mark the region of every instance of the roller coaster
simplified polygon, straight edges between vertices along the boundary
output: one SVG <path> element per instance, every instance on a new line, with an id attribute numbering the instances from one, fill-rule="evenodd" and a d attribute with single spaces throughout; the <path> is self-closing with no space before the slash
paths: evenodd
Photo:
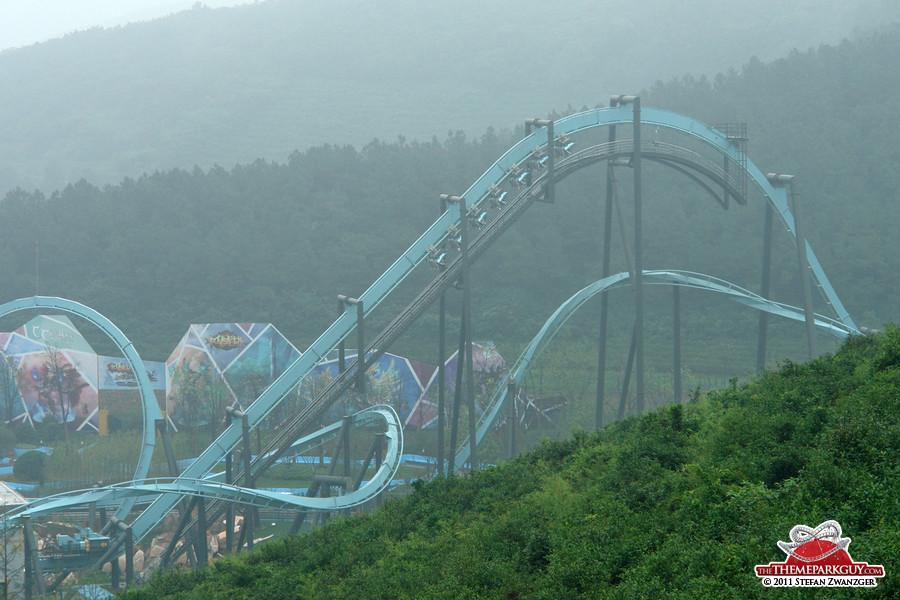
<path id="1" fill-rule="evenodd" d="M 759 352 L 765 354 L 766 316 L 770 314 L 806 323 L 811 355 L 815 354 L 815 330 L 841 338 L 861 333 L 839 299 L 803 234 L 796 203 L 791 204 L 795 183 L 790 175 L 760 172 L 744 152 L 745 133 L 725 126 L 713 127 L 683 115 L 641 106 L 638 96 L 616 96 L 608 107 L 585 111 L 555 120 L 528 119 L 525 137 L 509 149 L 460 195 L 444 195 L 441 216 L 358 298 L 339 296 L 342 313 L 251 405 L 230 407 L 227 427 L 189 466 L 167 478 L 147 479 L 163 418 L 134 346 L 107 318 L 80 304 L 60 298 L 37 297 L 18 300 L 0 306 L 0 316 L 35 308 L 55 309 L 87 319 L 114 341 L 138 377 L 144 421 L 140 458 L 132 481 L 35 500 L 6 514 L 8 523 L 25 523 L 27 549 L 29 519 L 88 506 L 114 510 L 114 516 L 102 531 L 110 540 L 107 550 L 95 562 L 102 565 L 156 529 L 173 509 L 182 515 L 175 538 L 189 531 L 201 531 L 234 505 L 304 510 L 344 510 L 368 503 L 389 484 L 399 466 L 402 449 L 402 425 L 390 407 L 374 406 L 326 428 L 307 433 L 337 400 L 359 383 L 359 377 L 439 298 L 443 323 L 444 293 L 456 285 L 465 293 L 449 460 L 438 457 L 439 471 L 450 473 L 479 466 L 476 449 L 545 347 L 570 316 L 592 297 L 626 287 L 635 290 L 635 319 L 629 368 L 634 361 L 638 398 L 642 398 L 643 362 L 642 335 L 643 285 L 663 285 L 706 290 L 760 311 Z M 468 271 L 473 262 L 536 202 L 556 202 L 555 185 L 579 169 L 605 163 L 608 175 L 602 278 L 576 293 L 553 314 L 515 362 L 505 379 L 477 419 L 471 387 L 471 331 Z M 748 204 L 748 181 L 766 202 L 766 222 L 761 293 L 757 293 L 713 277 L 678 270 L 644 270 L 641 234 L 641 164 L 646 159 L 687 176 L 725 208 L 731 199 L 740 205 Z M 285 456 L 314 444 L 347 439 L 351 427 L 376 425 L 383 430 L 383 441 L 375 442 L 358 476 L 342 482 L 343 495 L 327 497 L 299 496 L 253 489 L 252 482 Z M 246 443 L 248 431 L 257 427 L 312 371 L 355 332 L 360 351 L 315 399 L 278 428 L 271 442 L 255 456 L 242 451 L 243 464 L 223 480 L 219 464 Z M 609 244 L 612 209 L 618 201 L 614 171 L 623 167 L 633 171 L 635 234 L 627 273 L 609 273 Z M 796 249 L 804 288 L 804 307 L 795 307 L 768 298 L 773 223 L 777 220 Z M 414 271 L 431 273 L 430 280 L 370 341 L 364 338 L 365 325 L 380 306 Z M 456 439 L 460 404 L 467 399 L 462 380 L 468 378 L 468 436 L 457 448 Z M 668 131 L 677 142 L 643 141 L 642 130 Z M 605 360 L 606 304 L 601 317 L 600 374 Z M 812 307 L 812 290 L 816 290 L 831 314 L 816 314 Z M 44 583 L 39 566 L 31 562 L 39 590 Z M 443 437 L 445 406 L 440 405 L 438 435 Z M 363 476 L 374 458 L 377 471 L 363 484 Z M 443 325 L 441 329 L 441 364 L 444 358 Z M 598 381 L 598 403 L 603 383 Z M 383 443 L 388 445 L 381 461 Z"/>

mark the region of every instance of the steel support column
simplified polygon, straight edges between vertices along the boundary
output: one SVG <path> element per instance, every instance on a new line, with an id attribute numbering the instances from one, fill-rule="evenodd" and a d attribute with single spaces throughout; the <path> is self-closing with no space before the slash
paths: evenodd
<path id="1" fill-rule="evenodd" d="M 194 533 L 194 548 L 197 558 L 199 567 L 203 568 L 208 565 L 208 557 L 209 553 L 207 541 L 207 521 L 205 501 L 201 495 L 197 500 L 197 508 L 196 529 Z"/>
<path id="2" fill-rule="evenodd" d="M 169 544 L 163 552 L 160 558 L 160 564 L 164 570 L 169 565 L 173 552 L 175 551 L 177 542 L 180 538 L 191 518 L 191 514 L 198 498 L 194 497 L 189 500 L 185 499 L 180 508 L 181 512 L 180 518 Z M 194 554 L 190 550 L 190 546 L 186 544 L 189 558 Z M 111 557 L 117 566 L 117 559 L 114 554 Z"/>
<path id="3" fill-rule="evenodd" d="M 445 365 L 446 341 L 445 337 L 446 327 L 446 291 L 442 291 L 439 300 L 439 332 L 438 355 L 438 395 L 437 456 L 438 473 L 443 474 L 445 467 L 445 442 L 444 438 L 445 418 Z M 447 208 L 446 198 L 440 198 L 440 216 L 446 212 Z"/>
<path id="4" fill-rule="evenodd" d="M 680 403 L 682 399 L 682 364 L 681 341 L 681 315 L 680 288 L 677 286 L 673 286 L 673 376 L 673 384 L 674 402 Z"/>
<path id="5" fill-rule="evenodd" d="M 169 472 L 171 477 L 177 477 L 179 473 L 172 445 L 167 433 L 167 423 L 165 419 L 158 419 L 155 424 L 160 436 L 163 446 Z"/>
<path id="6" fill-rule="evenodd" d="M 305 521 L 308 510 L 307 508 L 303 508 L 298 510 L 295 516 L 290 529 L 287 535 L 292 536 L 297 535 L 300 531 Z M 306 497 L 315 497 L 318 491 L 318 487 L 313 488 L 313 483 L 311 482 L 305 494 Z"/>
<path id="7" fill-rule="evenodd" d="M 338 478 L 334 474 L 336 470 L 338 461 L 349 442 L 350 428 L 352 421 L 352 416 L 342 416 L 341 425 L 335 445 L 334 452 L 330 461 L 327 475 L 323 476 L 314 476 L 313 481 L 318 482 L 315 489 L 318 490 L 322 482 L 329 481 L 334 481 Z M 327 513 L 322 512 L 314 516 L 313 524 L 324 523 L 327 518 Z M 343 463 L 343 469 L 345 473 L 349 473 L 349 463 L 345 456 Z M 349 477 L 344 477 L 342 480 L 346 481 Z"/>
<path id="8" fill-rule="evenodd" d="M 507 446 L 507 458 L 513 458 L 515 454 L 517 420 L 516 409 L 517 387 L 514 382 L 507 383 L 507 392 L 506 396 L 507 408 L 508 433 Z"/>
<path id="9" fill-rule="evenodd" d="M 600 325 L 598 351 L 598 360 L 595 411 L 595 428 L 599 429 L 603 423 L 603 413 L 605 394 L 606 353 L 608 330 L 608 294 L 602 294 L 600 301 Z M 614 169 L 612 161 L 607 161 L 606 191 L 604 215 L 603 244 L 601 263 L 601 280 L 610 275 L 612 218 L 613 201 Z M 616 125 L 609 125 L 608 140 L 611 144 L 616 141 Z M 617 106 L 618 98 L 612 98 L 610 102 L 611 108 Z"/>
<path id="10" fill-rule="evenodd" d="M 39 596 L 46 595 L 46 590 L 42 572 L 39 561 L 38 547 L 34 535 L 30 518 L 27 516 L 22 517 L 24 543 L 25 581 L 25 596 L 27 600 L 32 600 L 35 587 Z"/>
<path id="11" fill-rule="evenodd" d="M 244 486 L 250 489 L 254 489 L 254 483 L 252 475 L 251 464 L 252 459 L 249 420 L 246 413 L 233 407 L 226 407 L 225 414 L 233 419 L 241 419 L 242 437 L 242 457 L 244 464 Z M 248 550 L 253 549 L 253 531 L 254 509 L 251 505 L 244 512 L 244 518 L 238 550 L 240 551 L 243 541 L 246 540 Z"/>
<path id="12" fill-rule="evenodd" d="M 800 194 L 797 188 L 796 178 L 792 178 L 789 184 L 794 218 L 801 283 L 803 298 L 806 328 L 810 360 L 818 357 L 817 345 L 815 335 L 815 316 L 812 303 L 812 295 L 807 247 L 803 224 Z"/>
<path id="13" fill-rule="evenodd" d="M 126 526 L 124 531 L 125 539 L 125 553 L 126 559 L 125 582 L 125 588 L 128 589 L 134 585 L 134 540 L 132 530 L 130 526 Z"/>
<path id="14" fill-rule="evenodd" d="M 120 585 L 121 573 L 118 561 L 118 556 L 113 556 L 110 562 L 110 582 L 112 589 L 118 589 Z"/>
<path id="15" fill-rule="evenodd" d="M 87 526 L 96 531 L 100 531 L 100 527 L 97 527 L 96 520 L 96 502 L 91 502 L 88 507 Z M 94 489 L 96 489 L 100 487 L 99 483 L 94 483 L 91 487 Z"/>
<path id="16" fill-rule="evenodd" d="M 635 349 L 636 393 L 636 411 L 639 415 L 644 409 L 644 350 L 643 335 L 644 325 L 643 320 L 644 306 L 643 285 L 642 281 L 643 277 L 642 208 L 643 201 L 642 196 L 641 125 L 641 111 L 640 98 L 636 96 L 633 99 L 633 137 L 634 151 L 633 155 L 634 195 L 634 256 L 635 286 Z"/>
<path id="17" fill-rule="evenodd" d="M 342 419 L 337 441 L 336 441 L 334 453 L 330 462 L 327 475 L 329 476 L 333 476 L 336 469 L 337 463 L 343 449 L 345 436 L 348 435 L 347 431 L 350 421 L 345 415 Z"/>
<path id="18" fill-rule="evenodd" d="M 366 391 L 365 378 L 366 374 L 365 365 L 366 356 L 364 334 L 364 306 L 362 300 L 342 295 L 337 296 L 338 301 L 346 305 L 352 305 L 356 307 L 357 317 L 357 345 L 356 370 L 355 374 L 356 384 L 356 389 L 361 395 L 365 395 Z"/>
<path id="19" fill-rule="evenodd" d="M 358 490 L 372 461 L 376 451 L 376 444 L 380 443 L 380 440 L 376 437 L 373 441 L 363 461 L 356 477 L 354 480 L 350 491 L 354 491 Z"/>
<path id="20" fill-rule="evenodd" d="M 338 374 L 343 373 L 346 368 L 346 347 L 344 338 L 341 338 L 338 347 L 338 363 L 339 369 Z M 344 296 L 339 295 L 337 298 L 338 318 L 340 318 L 346 309 L 346 305 L 343 300 Z"/>
<path id="21" fill-rule="evenodd" d="M 377 441 L 376 450 L 374 458 L 376 471 L 381 468 L 383 460 L 383 446 L 385 438 L 385 433 L 380 433 L 375 436 Z M 376 496 L 376 506 L 380 506 L 383 501 L 383 491 Z"/>
<path id="22" fill-rule="evenodd" d="M 225 537 L 226 547 L 226 554 L 230 554 L 233 549 L 234 539 L 234 502 L 228 502 L 226 506 L 226 516 L 225 521 L 226 533 Z M 233 476 L 233 452 L 228 452 L 225 457 L 226 480 L 226 484 L 232 485 L 234 481 Z"/>
<path id="23" fill-rule="evenodd" d="M 625 416 L 626 405 L 627 401 L 633 364 L 635 356 L 636 340 L 636 328 L 634 328 L 625 369 L 623 384 L 620 399 L 617 416 L 618 420 L 622 420 Z"/>
<path id="24" fill-rule="evenodd" d="M 765 202 L 765 210 L 763 240 L 763 251 L 760 295 L 767 300 L 770 296 L 771 276 L 772 247 L 774 211 L 770 202 Z M 766 364 L 767 336 L 768 312 L 760 311 L 758 330 L 757 373 L 762 372 Z"/>
<path id="25" fill-rule="evenodd" d="M 468 212 L 465 197 L 441 195 L 441 199 L 449 204 L 457 204 L 459 208 L 460 222 L 461 285 L 463 289 L 463 300 L 459 350 L 457 356 L 457 370 L 453 421 L 451 425 L 451 458 L 447 473 L 455 473 L 457 466 L 455 462 L 458 421 L 464 370 L 467 381 L 466 383 L 469 433 L 470 439 L 470 461 L 473 466 L 477 465 L 477 455 L 476 424 L 474 404 L 474 386 L 472 360 L 471 319 L 471 304 L 469 274 L 469 253 Z"/>
<path id="26" fill-rule="evenodd" d="M 132 587 L 134 583 L 134 546 L 133 533 L 131 527 L 117 518 L 113 516 L 110 521 L 114 527 L 118 528 L 124 537 L 125 557 L 125 589 Z M 114 572 L 118 577 L 119 568 L 118 565 L 118 557 L 114 557 L 112 561 Z M 119 585 L 116 582 L 115 586 Z"/>
<path id="27" fill-rule="evenodd" d="M 818 355 L 815 337 L 815 316 L 813 312 L 810 277 L 811 277 L 808 257 L 807 244 L 802 225 L 801 205 L 794 175 L 769 173 L 765 176 L 771 184 L 790 187 L 790 203 L 793 216 L 800 275 L 810 359 L 815 359 Z"/>
<path id="28" fill-rule="evenodd" d="M 343 475 L 346 479 L 350 477 L 351 463 L 351 438 L 350 434 L 353 417 L 348 415 L 342 416 L 342 425 L 341 430 L 343 433 L 342 446 L 343 444 Z"/>
<path id="29" fill-rule="evenodd" d="M 466 348 L 465 359 L 466 391 L 468 403 L 468 417 L 470 452 L 470 471 L 478 469 L 477 450 L 477 433 L 475 407 L 473 364 L 473 353 L 471 307 L 471 292 L 470 288 L 468 247 L 469 243 L 468 222 L 468 214 L 465 197 L 461 197 L 459 201 L 461 220 L 462 252 L 463 316 Z"/>
<path id="30" fill-rule="evenodd" d="M 462 401 L 463 379 L 464 370 L 462 364 L 466 351 L 466 346 L 465 321 L 461 318 L 455 378 L 455 383 L 453 404 L 451 418 L 450 445 L 449 451 L 450 453 L 447 470 L 448 475 L 455 474 L 456 470 L 455 458 L 458 433 L 460 406 Z"/>

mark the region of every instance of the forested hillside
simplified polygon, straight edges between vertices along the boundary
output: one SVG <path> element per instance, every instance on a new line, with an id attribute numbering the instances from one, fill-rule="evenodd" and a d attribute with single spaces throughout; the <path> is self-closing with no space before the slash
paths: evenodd
<path id="1" fill-rule="evenodd" d="M 876 590 L 828 590 L 829 597 L 893 597 L 898 593 L 900 554 L 900 445 L 900 330 L 894 328 L 878 338 L 851 338 L 838 353 L 807 364 L 789 364 L 747 385 L 714 392 L 703 400 L 628 419 L 589 435 L 577 432 L 568 442 L 547 442 L 529 454 L 465 478 L 438 479 L 418 486 L 415 493 L 371 513 L 338 521 L 305 536 L 270 542 L 253 553 L 221 560 L 204 571 L 170 572 L 154 578 L 147 587 L 123 594 L 123 599 L 178 599 L 407 598 L 634 598 L 707 599 L 767 597 L 753 566 L 786 559 L 777 545 L 797 523 L 815 527 L 824 520 L 836 519 L 852 542 L 848 550 L 854 560 L 885 566 Z M 791 598 L 812 597 L 802 590 L 780 589 L 774 595 Z"/>
<path id="2" fill-rule="evenodd" d="M 436 217 L 438 193 L 460 193 L 522 134 L 490 130 L 476 139 L 458 133 L 428 142 L 373 142 L 362 148 L 328 145 L 293 153 L 285 163 L 260 161 L 234 167 L 158 172 L 100 188 L 83 181 L 48 195 L 17 190 L 0 203 L 0 251 L 7 299 L 43 293 L 68 297 L 95 307 L 123 328 L 147 359 L 165 358 L 190 322 L 272 321 L 302 350 L 333 317 L 335 293 L 358 294 Z M 755 62 L 711 80 L 686 78 L 658 84 L 645 93 L 645 105 L 670 108 L 710 122 L 746 121 L 750 137 L 749 156 L 762 170 L 794 173 L 801 187 L 808 237 L 837 291 L 861 325 L 874 327 L 897 319 L 900 261 L 891 243 L 898 214 L 897 147 L 898 79 L 889 75 L 900 57 L 900 30 L 894 28 L 855 41 L 790 56 L 769 64 Z M 602 174 L 592 170 L 569 178 L 560 186 L 558 204 L 537 206 L 479 261 L 475 270 L 475 336 L 495 340 L 512 356 L 560 302 L 599 275 Z M 645 174 L 646 268 L 682 268 L 713 274 L 752 289 L 758 287 L 763 204 L 722 210 L 694 185 L 648 167 Z M 749 311 L 691 295 L 685 327 L 693 370 L 751 368 L 756 346 L 747 338 L 756 317 Z M 795 253 L 782 234 L 776 238 L 776 298 L 800 305 Z M 650 353 L 658 352 L 656 369 L 668 370 L 668 301 L 660 294 L 650 313 Z M 588 315 L 569 329 L 570 354 L 582 354 L 589 369 L 596 330 Z M 802 326 L 777 324 L 773 334 L 785 343 L 773 349 L 773 358 L 803 355 Z M 435 317 L 428 314 L 403 345 L 432 351 Z M 626 270 L 618 238 L 614 269 Z M 613 331 L 627 350 L 627 326 Z M 623 298 L 621 323 L 630 318 Z"/>
<path id="3" fill-rule="evenodd" d="M 654 85 L 646 94 L 647 104 L 685 113 L 710 123 L 742 121 L 748 123 L 750 158 L 764 171 L 795 174 L 801 192 L 809 240 L 850 312 L 865 325 L 897 320 L 900 282 L 894 275 L 896 254 L 889 242 L 897 237 L 890 224 L 895 219 L 900 188 L 900 176 L 893 166 L 899 162 L 900 81 L 888 75 L 886 63 L 900 57 L 900 27 L 895 26 L 873 36 L 790 56 L 768 64 L 754 61 L 711 79 L 684 78 Z"/>
<path id="4" fill-rule="evenodd" d="M 452 129 L 479 136 L 488 126 L 510 127 L 524 119 L 573 106 L 596 106 L 612 93 L 632 93 L 657 79 L 688 73 L 716 73 L 756 55 L 767 61 L 786 55 L 793 47 L 804 50 L 900 19 L 900 6 L 893 2 L 846 2 L 842 0 L 722 0 L 704 3 L 702 20 L 694 5 L 658 0 L 645 0 L 638 5 L 607 0 L 573 0 L 557 7 L 535 0 L 456 1 L 428 3 L 406 0 L 308 2 L 301 0 L 269 0 L 217 11 L 198 6 L 163 19 L 105 30 L 97 28 L 29 47 L 0 52 L 0 195 L 16 186 L 50 192 L 82 178 L 101 186 L 149 171 L 253 162 L 257 157 L 283 162 L 292 151 L 326 143 L 363 145 L 374 138 L 393 140 L 400 136 L 425 142 Z"/>

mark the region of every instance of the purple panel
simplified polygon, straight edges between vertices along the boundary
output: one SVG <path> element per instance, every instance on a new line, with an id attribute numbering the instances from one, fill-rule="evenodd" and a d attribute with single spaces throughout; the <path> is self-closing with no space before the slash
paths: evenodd
<path id="1" fill-rule="evenodd" d="M 436 366 L 421 362 L 407 359 L 407 361 L 415 374 L 422 388 L 426 387 L 437 370 Z"/>

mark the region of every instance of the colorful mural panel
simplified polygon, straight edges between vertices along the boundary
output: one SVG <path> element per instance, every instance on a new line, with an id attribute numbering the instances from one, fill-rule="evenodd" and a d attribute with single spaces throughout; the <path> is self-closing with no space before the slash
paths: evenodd
<path id="1" fill-rule="evenodd" d="M 436 366 L 386 353 L 366 372 L 366 395 L 353 390 L 333 406 L 327 414 L 322 417 L 322 424 L 334 422 L 342 416 L 375 404 L 388 404 L 394 408 L 403 421 L 407 429 L 428 429 L 437 427 L 438 388 L 438 370 Z M 473 373 L 475 377 L 476 398 L 479 414 L 507 373 L 508 367 L 492 342 L 473 343 Z M 338 359 L 332 354 L 316 368 L 300 385 L 300 407 L 306 406 L 314 400 L 338 374 Z M 455 352 L 445 363 L 445 399 L 448 415 L 455 390 L 455 382 L 457 358 Z M 348 351 L 346 357 L 347 365 L 356 359 L 356 351 Z"/>
<path id="2" fill-rule="evenodd" d="M 114 357 L 99 356 L 99 390 L 118 390 L 132 388 L 137 388 L 137 379 L 128 361 L 122 357 L 118 358 Z M 163 391 L 165 390 L 165 362 L 143 361 L 149 380 L 153 389 Z"/>
<path id="3" fill-rule="evenodd" d="M 98 362 L 96 354 L 66 316 L 42 316 L 34 318 L 15 331 L 0 337 L 4 360 L 0 367 L 0 402 L 4 420 L 27 421 L 33 426 L 54 421 L 76 430 L 91 429 L 96 430 L 99 403 Z M 14 373 L 22 409 L 14 407 L 14 393 L 2 384 Z"/>
<path id="4" fill-rule="evenodd" d="M 323 417 L 323 423 L 339 420 L 343 415 L 352 413 L 371 405 L 384 404 L 392 406 L 404 422 L 410 414 L 413 407 L 418 401 L 425 384 L 437 367 L 385 352 L 367 371 L 366 376 L 366 395 L 354 391 L 348 394 Z M 300 408 L 312 402 L 338 374 L 338 359 L 332 355 L 328 360 L 321 362 L 316 368 L 300 385 Z M 346 363 L 349 364 L 356 359 L 356 350 L 346 353 Z"/>
<path id="5" fill-rule="evenodd" d="M 190 430 L 208 425 L 214 420 L 221 419 L 225 408 L 236 401 L 243 406 L 249 405 L 293 362 L 300 356 L 299 352 L 272 324 L 252 323 L 215 323 L 211 324 L 192 324 L 165 363 L 166 397 L 167 418 L 175 430 L 186 429 Z"/>
<path id="6" fill-rule="evenodd" d="M 473 342 L 473 374 L 475 381 L 476 409 L 480 415 L 496 390 L 508 373 L 508 366 L 496 347 L 492 342 Z M 408 415 L 403 418 L 408 429 L 431 429 L 437 426 L 439 392 L 438 371 L 436 367 L 427 382 L 425 388 Z M 456 388 L 456 373 L 459 353 L 454 353 L 445 363 L 445 378 L 444 385 L 446 421 L 449 424 L 449 417 Z"/>

